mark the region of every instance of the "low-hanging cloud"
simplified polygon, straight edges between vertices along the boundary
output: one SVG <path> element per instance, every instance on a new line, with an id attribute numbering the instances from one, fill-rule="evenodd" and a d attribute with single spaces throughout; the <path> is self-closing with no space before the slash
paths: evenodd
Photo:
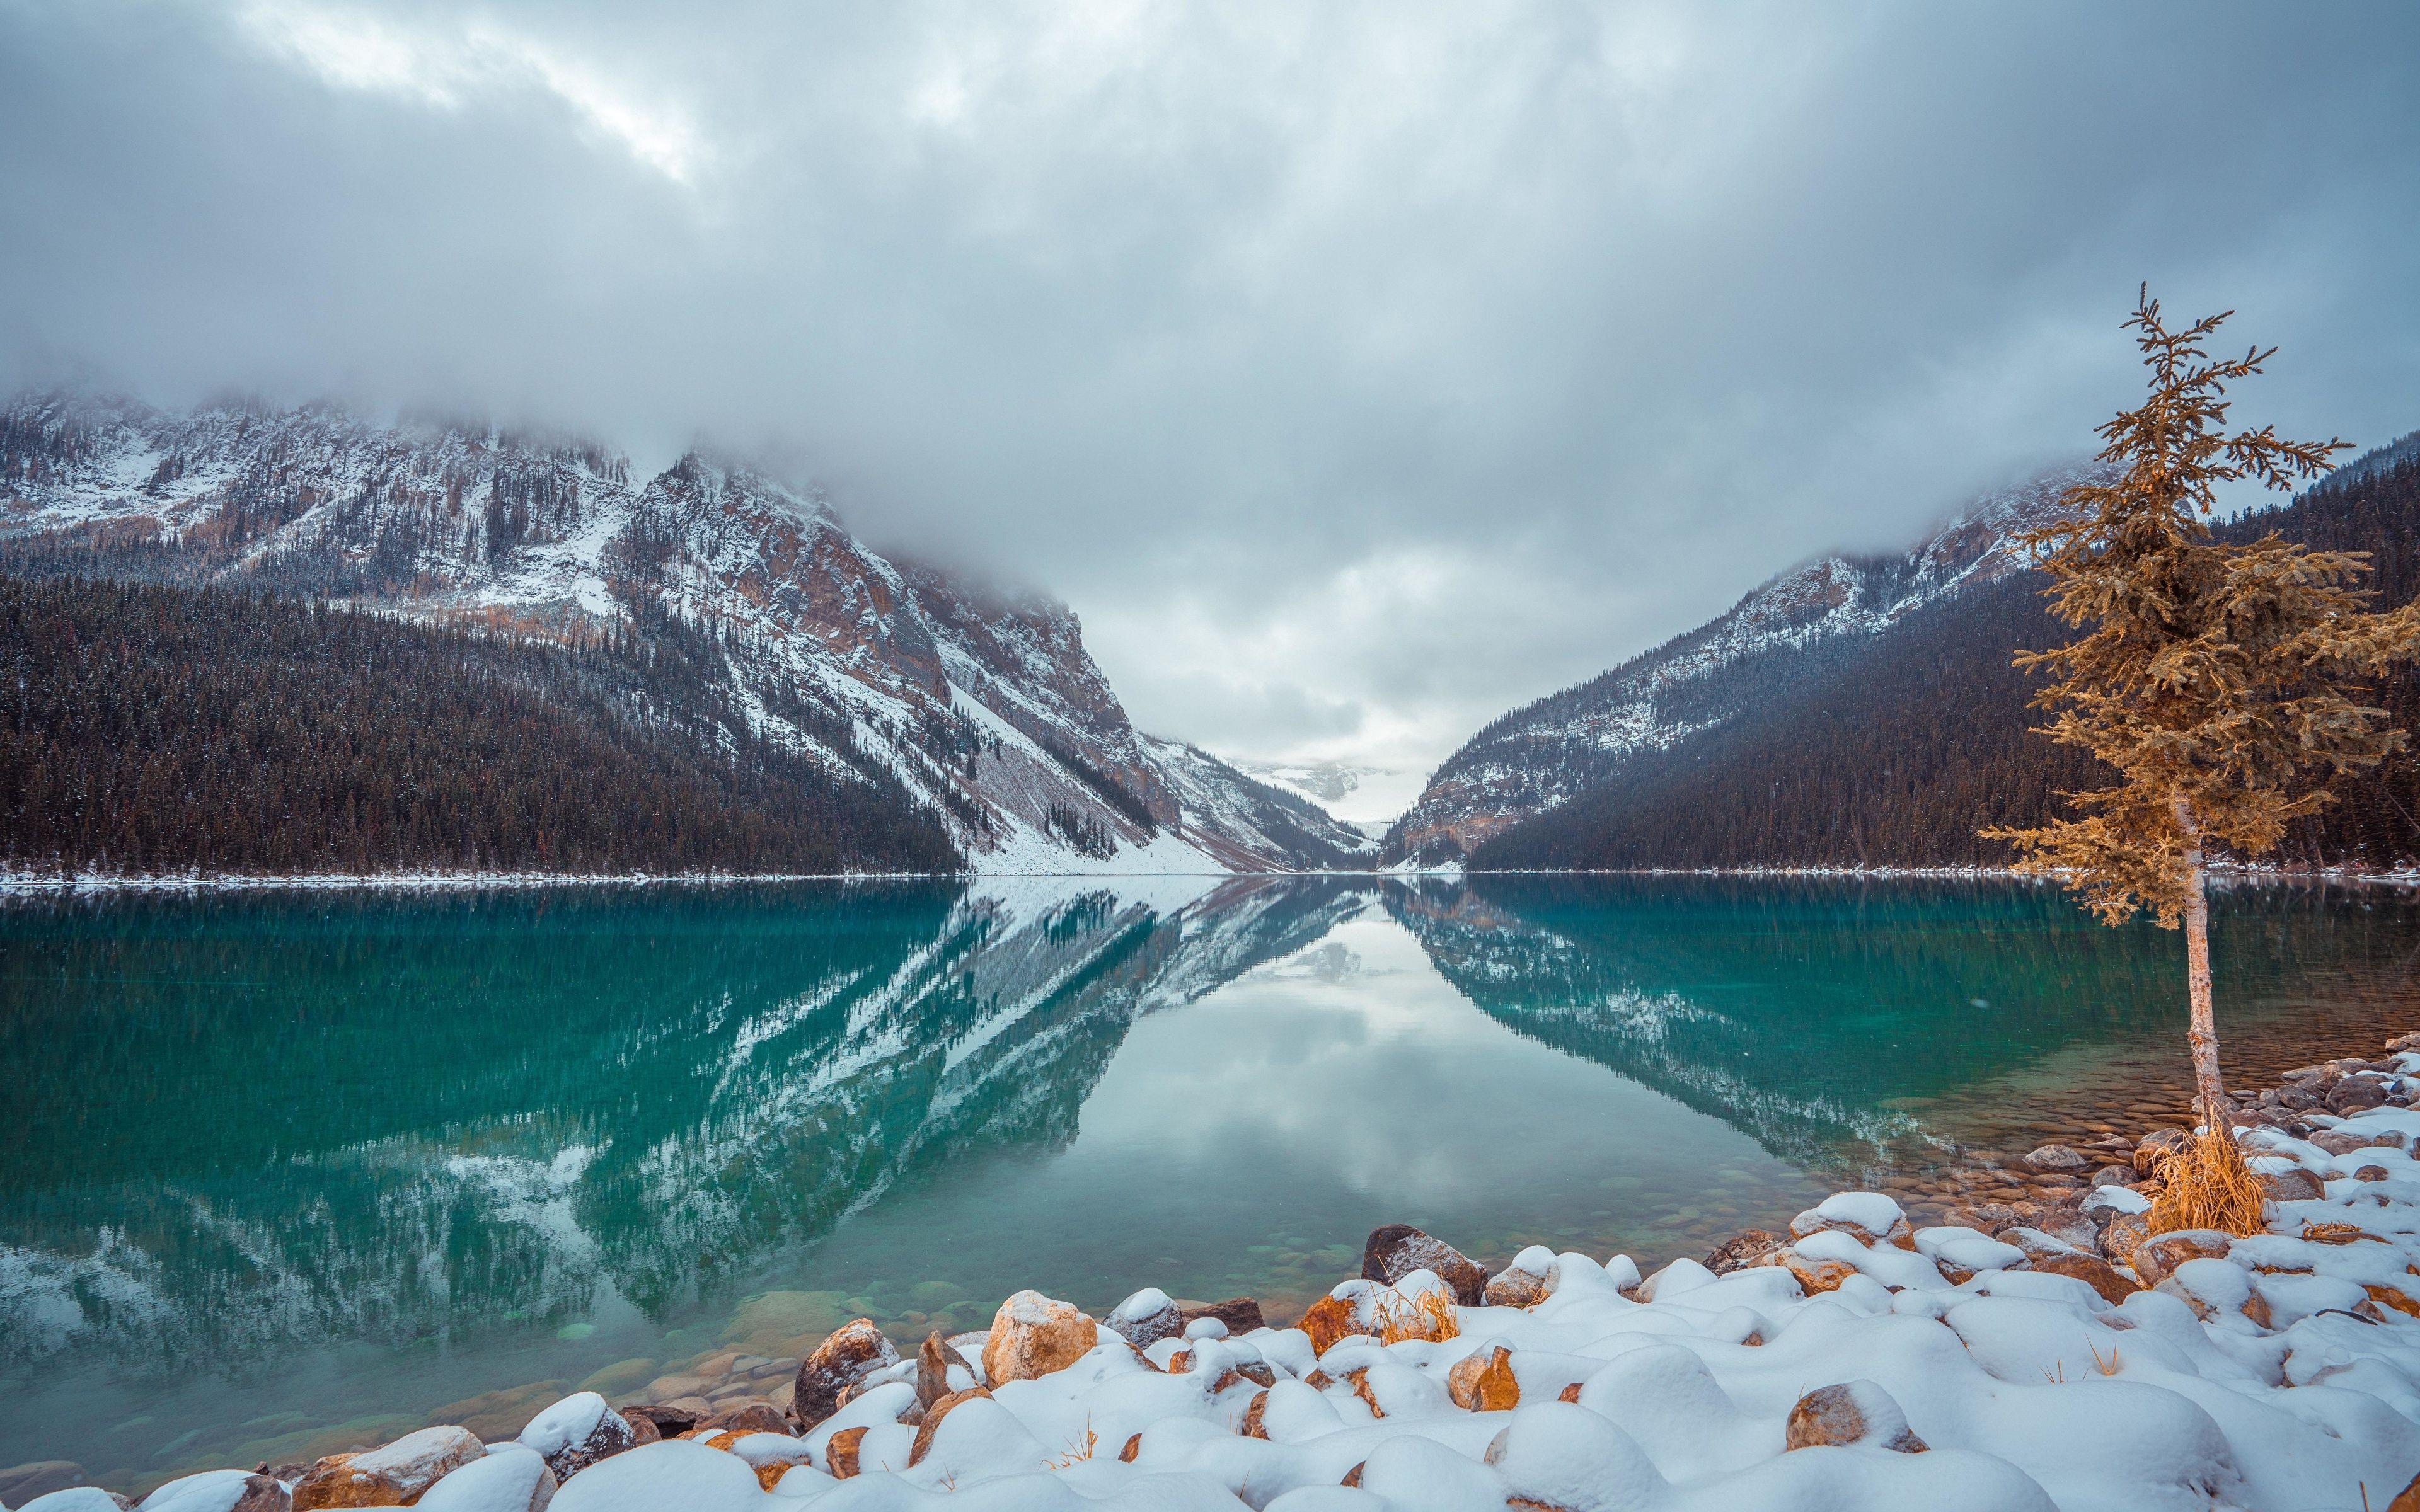
<path id="1" fill-rule="evenodd" d="M 1085 614 L 1094 649 L 1145 726 L 1233 754 L 1427 765 L 1486 717 L 1643 650 L 1808 551 L 1897 541 L 1972 488 L 2082 448 L 2137 382 L 2118 323 L 2146 277 L 2180 311 L 2237 306 L 2242 334 L 2286 346 L 2245 413 L 2367 443 L 2419 426 L 2420 19 L 2407 8 L 1771 6 L 939 4 L 843 8 L 398 3 L 0 5 L 0 379 L 90 375 L 173 402 L 233 386 L 395 407 L 439 404 L 599 433 L 659 461 L 698 438 L 790 462 L 871 539 L 1048 586 Z"/>

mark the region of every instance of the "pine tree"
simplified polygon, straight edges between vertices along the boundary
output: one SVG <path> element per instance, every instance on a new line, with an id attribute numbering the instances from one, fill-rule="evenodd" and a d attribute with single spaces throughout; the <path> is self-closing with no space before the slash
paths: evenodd
<path id="1" fill-rule="evenodd" d="M 2169 332 L 2146 286 L 2131 321 L 2150 377 L 2147 401 L 2101 426 L 2102 459 L 2124 466 L 2116 482 L 2071 489 L 2069 517 L 2021 536 L 2053 581 L 2044 593 L 2062 623 L 2090 631 L 2060 648 L 2019 655 L 2018 665 L 2058 674 L 2030 702 L 2056 716 L 2041 732 L 2114 767 L 2119 780 L 2106 788 L 2061 794 L 2083 816 L 2031 829 L 1986 830 L 2024 853 L 2017 870 L 2056 877 L 2111 926 L 2148 909 L 2161 927 L 2185 929 L 2191 1016 L 2188 1039 L 2208 1147 L 2229 1194 L 2258 1196 L 2241 1173 L 2217 1057 L 2203 875 L 2213 843 L 2251 858 L 2272 850 L 2290 821 L 2333 801 L 2325 783 L 2402 748 L 2405 738 L 2352 681 L 2420 655 L 2420 601 L 2382 614 L 2363 608 L 2372 595 L 2353 586 L 2369 569 L 2366 553 L 2311 550 L 2271 532 L 2246 544 L 2216 541 L 2207 521 L 2218 486 L 2247 480 L 2280 490 L 2325 471 L 2343 442 L 2288 442 L 2268 427 L 2228 432 L 2226 385 L 2258 373 L 2274 349 L 2212 361 L 2204 346 L 2232 311 Z"/>

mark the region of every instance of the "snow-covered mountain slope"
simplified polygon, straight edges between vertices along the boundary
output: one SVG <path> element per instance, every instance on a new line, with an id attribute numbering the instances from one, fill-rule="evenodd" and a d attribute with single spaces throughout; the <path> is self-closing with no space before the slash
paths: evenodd
<path id="1" fill-rule="evenodd" d="M 1303 867 L 1347 869 L 1371 866 L 1376 859 L 1376 847 L 1364 834 L 1304 797 L 1253 779 L 1196 747 L 1145 735 L 1140 741 L 1147 760 L 1164 778 L 1183 816 L 1178 832 L 1190 841 L 1248 870 L 1248 857 L 1273 854 L 1296 857 Z"/>
<path id="2" fill-rule="evenodd" d="M 2091 474 L 2093 464 L 2058 468 L 1975 500 L 1903 554 L 1867 556 L 1834 555 L 1805 563 L 1764 583 L 1717 618 L 1585 683 L 1508 714 L 1483 728 L 1433 774 L 1419 801 L 1389 829 L 1383 847 L 1386 861 L 1451 861 L 1520 821 L 1557 807 L 1609 777 L 1634 753 L 1672 748 L 1724 722 L 1761 694 L 1757 676 L 1794 652 L 1850 638 L 1869 638 L 1926 607 L 2024 569 L 2010 534 L 2054 517 L 2066 489 Z"/>
<path id="3" fill-rule="evenodd" d="M 704 631 L 758 729 L 869 781 L 893 778 L 942 817 L 979 872 L 1304 870 L 1327 860 L 1249 819 L 1265 799 L 1188 761 L 1189 808 L 1086 652 L 1075 614 L 1047 597 L 997 594 L 929 567 L 893 564 L 861 545 L 821 498 L 750 470 L 692 454 L 649 480 L 606 446 L 438 419 L 380 424 L 332 407 L 212 406 L 177 413 L 110 396 L 43 394 L 0 410 L 0 533 L 11 566 L 252 587 L 574 643 L 599 635 Z"/>

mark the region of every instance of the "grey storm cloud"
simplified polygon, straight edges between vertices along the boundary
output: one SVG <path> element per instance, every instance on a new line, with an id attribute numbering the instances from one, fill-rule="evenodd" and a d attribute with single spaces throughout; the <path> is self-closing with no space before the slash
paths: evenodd
<path id="1" fill-rule="evenodd" d="M 2137 381 L 2118 323 L 2144 278 L 2177 310 L 2238 307 L 2241 332 L 2286 347 L 2273 374 L 2244 395 L 2264 420 L 2370 443 L 2420 425 L 2420 13 L 2408 6 L 1370 4 L 492 5 L 279 0 L 225 5 L 0 2 L 0 379 L 86 376 L 173 402 L 229 388 L 388 407 L 440 405 L 593 432 L 659 462 L 703 436 L 820 481 L 859 532 L 1065 596 L 1140 723 L 1227 751 L 1425 767 L 1487 717 L 1643 650 L 1807 552 L 1900 540 L 1975 487 L 2075 451 Z"/>

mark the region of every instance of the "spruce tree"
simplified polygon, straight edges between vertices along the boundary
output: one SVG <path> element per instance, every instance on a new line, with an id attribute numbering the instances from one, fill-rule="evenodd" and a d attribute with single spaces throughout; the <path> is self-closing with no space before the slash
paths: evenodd
<path id="1" fill-rule="evenodd" d="M 2357 681 L 2420 655 L 2420 601 L 2382 613 L 2366 609 L 2366 553 L 2311 550 L 2271 532 L 2248 544 L 2215 541 L 2208 521 L 2219 486 L 2246 480 L 2282 490 L 2326 471 L 2342 442 L 2285 441 L 2271 427 L 2228 431 L 2226 386 L 2259 372 L 2275 348 L 2213 361 L 2205 345 L 2232 311 L 2169 332 L 2146 286 L 2131 321 L 2149 376 L 2147 400 L 2100 427 L 2102 460 L 2123 466 L 2115 481 L 2070 489 L 2065 518 L 2020 536 L 2052 581 L 2044 593 L 2061 622 L 2087 632 L 2060 648 L 2019 655 L 2018 665 L 2056 674 L 2030 702 L 2055 716 L 2040 732 L 2116 769 L 2113 785 L 2061 795 L 2081 815 L 2036 828 L 1984 831 L 2019 847 L 2019 871 L 2056 877 L 2113 927 L 2147 909 L 2162 928 L 2185 930 L 2192 1063 L 2205 1132 L 2200 1168 L 2207 1186 L 2228 1193 L 2227 1221 L 2258 1223 L 2257 1193 L 2242 1175 L 2220 1072 L 2211 995 L 2204 874 L 2214 846 L 2248 859 L 2271 851 L 2291 820 L 2333 802 L 2326 783 L 2405 745 Z"/>

